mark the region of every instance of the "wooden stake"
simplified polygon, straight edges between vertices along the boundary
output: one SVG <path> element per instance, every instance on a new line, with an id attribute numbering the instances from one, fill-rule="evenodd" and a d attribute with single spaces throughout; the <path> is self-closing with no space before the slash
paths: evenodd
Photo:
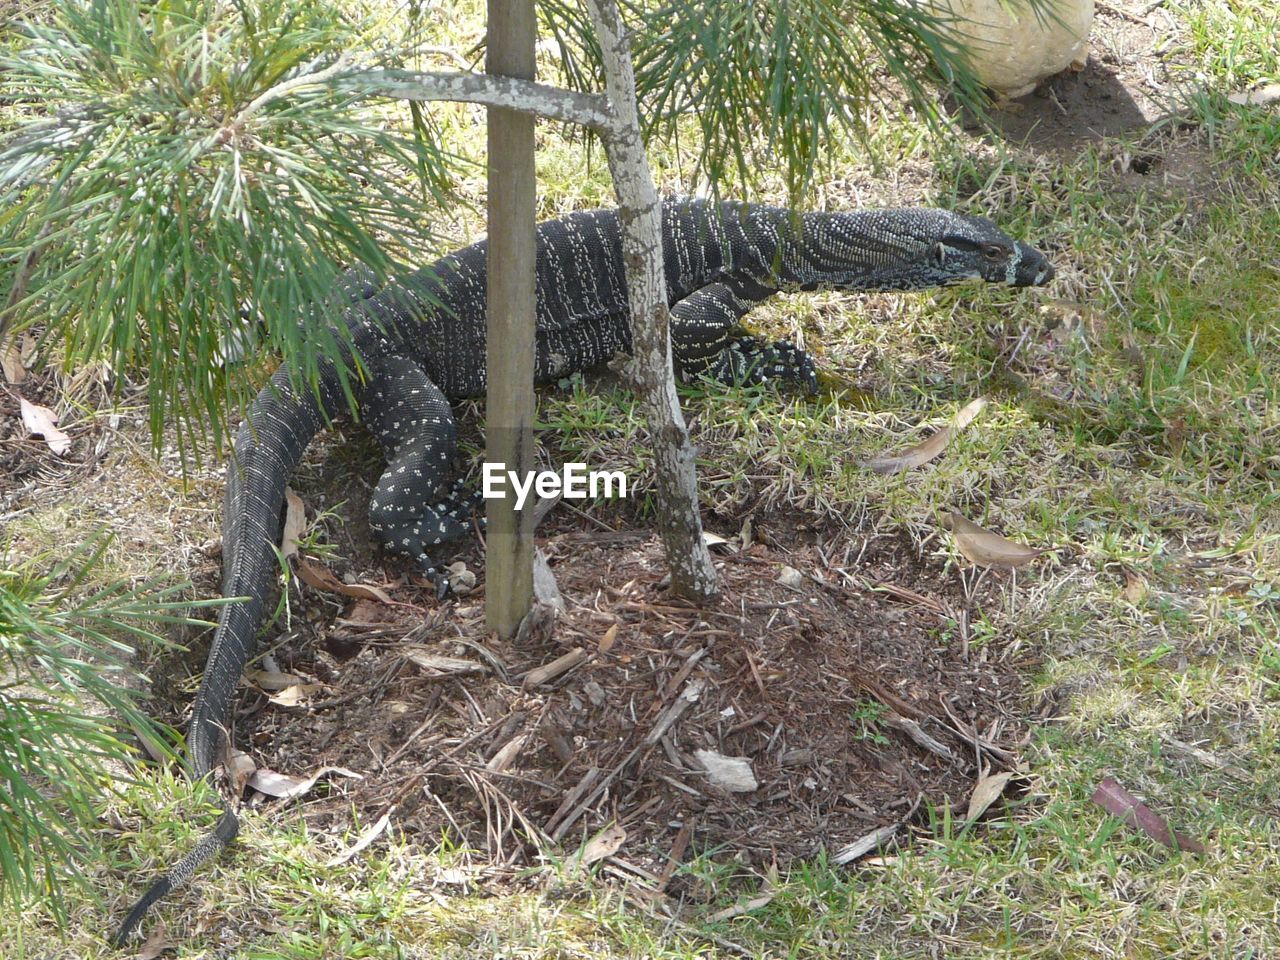
<path id="1" fill-rule="evenodd" d="M 502 108 L 488 109 L 488 191 L 487 360 L 486 459 L 522 476 L 535 467 L 532 423 L 536 404 L 533 389 L 535 337 L 535 272 L 536 188 L 534 158 L 534 117 Z M 504 640 L 513 636 L 531 604 L 533 559 L 533 510 L 516 511 L 510 491 L 506 498 L 487 501 L 486 621 Z M 488 0 L 487 73 L 527 79 L 534 78 L 536 27 L 533 0 Z"/>

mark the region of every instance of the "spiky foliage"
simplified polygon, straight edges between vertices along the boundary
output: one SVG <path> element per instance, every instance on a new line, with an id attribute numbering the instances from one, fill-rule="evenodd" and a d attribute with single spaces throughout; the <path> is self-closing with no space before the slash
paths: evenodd
<path id="1" fill-rule="evenodd" d="M 139 710 L 129 683 L 132 640 L 165 643 L 150 630 L 160 623 L 192 623 L 181 612 L 190 605 L 175 596 L 183 587 L 136 586 L 120 581 L 86 588 L 84 579 L 97 563 L 107 542 L 101 537 L 68 560 L 48 566 L 35 558 L 11 568 L 0 567 L 0 899 L 16 906 L 37 892 L 57 903 L 64 879 L 76 876 L 74 867 L 92 853 L 96 831 L 84 829 L 94 822 L 96 806 L 119 772 L 109 768 L 134 749 L 121 740 L 116 724 L 125 720 L 154 746 L 167 742 Z"/>
<path id="2" fill-rule="evenodd" d="M 174 419 L 191 429 L 211 426 L 220 440 L 228 403 L 253 380 L 253 365 L 232 363 L 240 355 L 284 353 L 300 376 L 313 378 L 318 357 L 337 352 L 323 306 L 337 266 L 357 260 L 385 270 L 389 252 L 422 243 L 425 201 L 440 194 L 448 161 L 430 136 L 402 138 L 323 82 L 357 61 L 377 65 L 388 59 L 370 48 L 370 25 L 321 0 L 69 0 L 56 6 L 46 22 L 25 26 L 25 39 L 0 64 L 0 95 L 25 105 L 27 121 L 0 153 L 0 256 L 10 257 L 8 324 L 39 318 L 69 364 L 106 356 L 120 373 L 146 375 L 154 433 Z"/>
<path id="3" fill-rule="evenodd" d="M 972 72 L 963 43 L 964 31 L 942 5 L 907 4 L 891 0 L 784 0 L 766 3 L 717 3 L 704 0 L 620 0 L 633 32 L 637 90 L 649 136 L 676 139 L 684 122 L 696 126 L 697 169 L 713 188 L 732 183 L 751 185 L 781 170 L 793 203 L 799 203 L 842 138 L 850 137 L 870 147 L 868 106 L 878 98 L 894 97 L 932 126 L 944 122 L 939 88 L 980 114 L 985 98 Z M 557 44 L 567 83 L 585 89 L 601 87 L 597 47 L 586 19 L 569 0 L 542 2 L 543 29 Z M 1015 0 L 1011 5 L 1041 13 L 1052 5 L 1048 0 Z"/>

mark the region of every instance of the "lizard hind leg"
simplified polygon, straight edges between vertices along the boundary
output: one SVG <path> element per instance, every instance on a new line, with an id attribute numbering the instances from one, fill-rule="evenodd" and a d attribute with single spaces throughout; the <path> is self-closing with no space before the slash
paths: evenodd
<path id="1" fill-rule="evenodd" d="M 464 536 L 470 528 L 469 520 L 478 502 L 476 496 L 468 496 L 462 482 L 450 480 L 456 451 L 456 430 L 452 410 L 447 398 L 416 363 L 402 356 L 384 359 L 367 393 L 362 408 L 367 424 L 382 445 L 388 464 L 375 489 L 369 505 L 370 529 L 388 551 L 410 558 L 435 585 L 441 598 L 449 591 L 448 580 L 427 555 L 429 548 Z"/>

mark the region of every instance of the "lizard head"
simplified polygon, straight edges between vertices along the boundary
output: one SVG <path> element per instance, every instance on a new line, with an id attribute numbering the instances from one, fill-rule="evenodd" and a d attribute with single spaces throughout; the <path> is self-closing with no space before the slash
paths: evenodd
<path id="1" fill-rule="evenodd" d="M 1012 239 L 987 218 L 944 211 L 940 211 L 940 227 L 927 254 L 933 268 L 945 276 L 941 283 L 951 283 L 969 279 L 976 279 L 1015 286 L 1036 286 L 1046 284 L 1054 276 L 1054 269 L 1045 256 L 1029 244 Z"/>
<path id="2" fill-rule="evenodd" d="M 976 280 L 1019 286 L 1045 285 L 1055 273 L 1044 255 L 1028 244 L 1012 239 L 989 219 L 941 209 L 910 208 L 809 215 L 806 219 L 806 241 L 783 269 L 784 279 L 796 281 L 806 287 L 899 290 L 921 289 Z"/>

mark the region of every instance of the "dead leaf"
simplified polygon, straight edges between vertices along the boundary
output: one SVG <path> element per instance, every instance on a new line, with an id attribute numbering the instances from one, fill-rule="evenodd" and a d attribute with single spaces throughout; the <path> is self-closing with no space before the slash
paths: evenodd
<path id="1" fill-rule="evenodd" d="M 695 757 L 705 770 L 709 781 L 715 786 L 728 791 L 742 793 L 755 791 L 758 787 L 758 782 L 753 772 L 750 759 L 746 757 L 729 757 L 712 750 L 698 749 L 693 752 Z"/>
<path id="2" fill-rule="evenodd" d="M 170 939 L 166 926 L 162 920 L 156 920 L 151 932 L 139 949 L 134 960 L 155 960 L 168 950 L 176 948 L 176 943 Z"/>
<path id="3" fill-rule="evenodd" d="M 1123 571 L 1126 583 L 1121 592 L 1122 598 L 1132 604 L 1138 604 L 1144 599 L 1148 591 L 1146 583 L 1140 576 L 1125 567 Z"/>
<path id="4" fill-rule="evenodd" d="M 623 845 L 627 837 L 627 832 L 619 824 L 613 823 L 589 839 L 583 847 L 578 860 L 579 864 L 584 866 L 597 862 L 615 854 Z"/>
<path id="5" fill-rule="evenodd" d="M 244 677 L 246 681 L 266 691 L 278 691 L 305 682 L 305 678 L 294 674 L 277 671 L 252 669 L 244 671 Z"/>
<path id="6" fill-rule="evenodd" d="M 19 384 L 26 379 L 28 371 L 22 361 L 21 351 L 16 339 L 8 338 L 0 342 L 0 369 L 8 382 L 15 385 Z"/>
<path id="7" fill-rule="evenodd" d="M 255 761 L 245 752 L 237 750 L 232 750 L 225 764 L 225 770 L 232 787 L 232 795 L 237 797 L 241 795 L 247 782 L 251 779 L 257 768 Z"/>
<path id="8" fill-rule="evenodd" d="M 300 579 L 314 588 L 360 599 L 373 599 L 389 605 L 395 603 L 384 591 L 371 585 L 363 584 L 346 584 L 327 568 L 310 558 L 298 555 L 296 569 Z"/>
<path id="9" fill-rule="evenodd" d="M 781 567 L 776 581 L 784 586 L 795 589 L 801 587 L 805 582 L 804 574 L 792 567 L 784 564 Z"/>
<path id="10" fill-rule="evenodd" d="M 315 683 L 298 683 L 287 687 L 276 694 L 269 696 L 269 701 L 279 706 L 290 707 L 298 706 L 305 699 L 316 693 L 325 689 L 323 684 Z"/>
<path id="11" fill-rule="evenodd" d="M 922 465 L 934 459 L 944 451 L 954 437 L 978 416 L 987 404 L 986 398 L 979 397 L 960 410 L 948 426 L 944 426 L 924 441 L 898 455 L 862 461 L 859 465 L 876 473 L 889 474 L 906 471 Z"/>
<path id="12" fill-rule="evenodd" d="M 1055 548 L 1034 549 L 1007 539 L 972 522 L 953 511 L 944 515 L 941 526 L 953 533 L 958 551 L 974 564 L 1008 570 L 1020 568 L 1041 555 L 1054 552 Z"/>
<path id="13" fill-rule="evenodd" d="M 65 455 L 71 446 L 71 439 L 56 427 L 58 418 L 54 412 L 45 407 L 34 404 L 19 396 L 21 418 L 24 425 L 31 434 L 41 436 L 51 451 L 60 456 Z"/>
<path id="14" fill-rule="evenodd" d="M 1016 774 L 1011 770 L 982 777 L 976 784 L 970 799 L 965 818 L 966 822 L 972 822 L 980 818 L 1003 793 L 1009 782 Z"/>
<path id="15" fill-rule="evenodd" d="M 1188 851 L 1201 854 L 1205 853 L 1205 847 L 1197 841 L 1173 830 L 1166 821 L 1122 787 L 1114 778 L 1108 777 L 1101 782 L 1091 798 L 1094 803 L 1132 827 L 1139 829 L 1153 839 L 1176 851 Z"/>
<path id="16" fill-rule="evenodd" d="M 342 767 L 334 766 L 327 766 L 321 768 L 310 776 L 304 778 L 283 774 L 267 768 L 257 769 L 248 780 L 246 784 L 260 793 L 280 799 L 290 799 L 308 793 L 321 778 L 330 774 L 336 774 L 347 778 L 363 779 L 362 775 Z"/>
<path id="17" fill-rule="evenodd" d="M 172 749 L 167 748 L 164 742 L 158 739 L 142 726 L 130 718 L 128 722 L 136 737 L 146 753 L 157 763 L 166 763 L 173 759 L 175 755 Z"/>
<path id="18" fill-rule="evenodd" d="M 598 653 L 603 654 L 608 653 L 613 647 L 615 643 L 619 628 L 616 622 L 607 629 L 598 642 Z"/>
<path id="19" fill-rule="evenodd" d="M 500 773 L 507 770 L 523 749 L 528 738 L 526 734 L 522 734 L 513 738 L 501 747 L 486 764 L 486 770 Z"/>
<path id="20" fill-rule="evenodd" d="M 1240 92 L 1228 95 L 1227 99 L 1231 104 L 1250 106 L 1266 106 L 1280 101 L 1280 83 L 1270 83 L 1252 90 Z"/>
<path id="21" fill-rule="evenodd" d="M 702 539 L 708 548 L 722 547 L 729 551 L 737 550 L 737 544 L 733 541 L 712 532 L 704 530 L 702 533 Z"/>
<path id="22" fill-rule="evenodd" d="M 281 552 L 286 559 L 298 555 L 299 542 L 305 533 L 307 527 L 305 507 L 302 500 L 292 489 L 287 487 L 285 492 L 286 502 L 286 509 L 281 542 Z"/>
<path id="23" fill-rule="evenodd" d="M 362 832 L 356 843 L 350 848 L 342 853 L 335 856 L 326 862 L 326 866 L 337 866 L 350 860 L 376 840 L 387 827 L 395 808 L 391 807 L 379 820 Z"/>

